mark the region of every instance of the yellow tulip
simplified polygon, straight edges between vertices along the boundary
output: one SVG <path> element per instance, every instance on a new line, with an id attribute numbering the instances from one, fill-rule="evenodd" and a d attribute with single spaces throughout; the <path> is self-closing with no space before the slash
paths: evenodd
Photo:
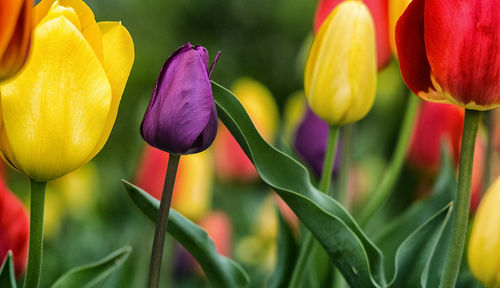
<path id="1" fill-rule="evenodd" d="M 468 260 L 470 269 L 472 273 L 481 283 L 487 287 L 500 287 L 500 211 L 497 204 L 500 203 L 500 176 L 490 187 L 481 201 L 474 222 L 468 248 Z"/>
<path id="2" fill-rule="evenodd" d="M 397 51 L 395 41 L 395 32 L 396 24 L 399 18 L 403 13 L 409 4 L 410 4 L 411 0 L 389 0 L 389 33 L 391 49 L 392 53 L 397 57 Z"/>
<path id="3" fill-rule="evenodd" d="M 314 40 L 307 62 L 305 72 L 305 92 L 310 106 L 317 115 L 332 125 L 344 125 L 360 120 L 368 113 L 374 101 L 376 88 L 376 75 L 377 71 L 374 24 L 368 8 L 360 1 L 345 1 L 338 5 L 329 15 L 320 28 Z"/>
<path id="4" fill-rule="evenodd" d="M 35 25 L 32 52 L 23 71 L 0 87 L 1 103 L 1 116 L 0 147 L 3 158 L 13 167 L 36 181 L 46 181 L 60 177 L 82 166 L 93 158 L 103 147 L 114 124 L 120 100 L 134 60 L 134 49 L 132 40 L 127 30 L 118 22 L 96 22 L 90 8 L 82 0 L 42 0 L 35 8 Z"/>

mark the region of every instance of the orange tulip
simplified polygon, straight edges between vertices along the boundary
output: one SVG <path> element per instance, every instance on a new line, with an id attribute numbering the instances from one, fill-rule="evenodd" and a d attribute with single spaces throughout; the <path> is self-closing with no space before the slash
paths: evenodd
<path id="1" fill-rule="evenodd" d="M 32 10 L 33 0 L 2 0 L 0 4 L 0 82 L 11 77 L 21 69 L 27 58 L 31 41 L 32 21 Z"/>

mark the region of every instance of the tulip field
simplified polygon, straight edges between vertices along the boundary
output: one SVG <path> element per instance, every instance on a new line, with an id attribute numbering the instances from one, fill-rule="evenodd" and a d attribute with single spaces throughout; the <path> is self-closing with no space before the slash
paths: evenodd
<path id="1" fill-rule="evenodd" d="M 156 287 L 341 288 L 493 288 L 500 287 L 500 132 L 500 78 L 500 6 L 497 0 L 319 0 L 315 1 L 159 0 L 0 0 L 0 276 L 0 288 L 119 288 Z"/>

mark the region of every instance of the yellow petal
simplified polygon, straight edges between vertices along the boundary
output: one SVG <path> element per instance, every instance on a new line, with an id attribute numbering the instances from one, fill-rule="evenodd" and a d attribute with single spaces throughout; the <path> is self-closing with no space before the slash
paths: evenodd
<path id="1" fill-rule="evenodd" d="M 45 17 L 47 17 L 53 6 L 57 6 L 70 8 L 76 13 L 81 25 L 79 29 L 102 63 L 103 57 L 102 38 L 101 33 L 95 19 L 95 17 L 91 9 L 81 0 L 42 0 L 35 8 L 35 26 L 42 22 Z M 67 19 L 72 22 L 72 19 Z"/>
<path id="2" fill-rule="evenodd" d="M 374 101 L 376 86 L 376 58 L 374 25 L 369 10 L 361 1 L 345 1 L 338 5 L 321 26 L 314 40 L 306 66 L 305 75 L 305 92 L 312 110 L 320 117 L 331 124 L 342 125 L 357 121 L 365 116 L 370 109 Z"/>
<path id="3" fill-rule="evenodd" d="M 6 135 L 11 148 L 16 167 L 28 176 L 38 181 L 47 181 L 61 176 L 85 164 L 98 143 L 109 114 L 111 99 L 111 88 L 104 69 L 90 46 L 79 31 L 65 18 L 61 16 L 42 24 L 35 29 L 32 54 L 23 71 L 12 80 L 0 87 L 1 105 Z"/>
<path id="4" fill-rule="evenodd" d="M 112 98 L 110 110 L 105 128 L 99 142 L 89 160 L 95 156 L 102 148 L 106 142 L 108 138 L 116 119 L 117 114 L 120 101 L 134 61 L 134 47 L 132 39 L 126 28 L 122 26 L 119 22 L 99 22 L 99 27 L 102 33 L 104 58 L 103 65 L 112 89 Z"/>

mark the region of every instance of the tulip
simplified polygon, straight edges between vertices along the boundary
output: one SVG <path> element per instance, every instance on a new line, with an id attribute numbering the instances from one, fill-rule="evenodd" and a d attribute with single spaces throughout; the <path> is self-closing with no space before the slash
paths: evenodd
<path id="1" fill-rule="evenodd" d="M 172 200 L 172 207 L 185 216 L 192 220 L 198 220 L 207 213 L 211 206 L 213 175 L 213 161 L 210 149 L 197 154 L 184 156 L 180 160 Z M 143 152 L 137 171 L 135 179 L 135 183 L 144 190 L 160 201 L 162 195 L 163 179 L 167 169 L 166 163 L 168 162 L 169 154 L 150 146 L 145 146 Z"/>
<path id="2" fill-rule="evenodd" d="M 490 187 L 481 201 L 479 205 L 473 225 L 468 248 L 468 260 L 470 269 L 473 275 L 486 287 L 500 287 L 500 221 L 500 210 L 497 208 L 500 201 L 500 178 L 498 178 Z"/>
<path id="3" fill-rule="evenodd" d="M 418 113 L 417 119 L 411 139 L 407 157 L 409 165 L 433 175 L 438 171 L 441 152 L 441 144 L 443 140 L 449 146 L 452 158 L 456 165 L 459 159 L 464 117 L 464 110 L 454 105 L 438 103 L 423 102 Z"/>
<path id="4" fill-rule="evenodd" d="M 0 179 L 0 262 L 0 267 L 3 262 L 9 250 L 13 252 L 14 267 L 16 276 L 20 276 L 26 270 L 28 255 L 29 225 L 27 213 L 23 205 L 17 197 L 9 191 L 6 185 Z"/>
<path id="5" fill-rule="evenodd" d="M 370 11 L 374 21 L 376 36 L 377 62 L 379 70 L 385 67 L 391 59 L 391 53 L 389 39 L 389 34 L 388 5 L 389 0 L 363 0 L 363 4 L 364 2 Z M 314 23 L 314 31 L 316 34 L 325 20 L 334 8 L 344 0 L 323 0 L 318 3 L 315 14 Z"/>
<path id="6" fill-rule="evenodd" d="M 188 43 L 171 54 L 162 67 L 150 102 L 141 125 L 141 134 L 145 141 L 152 146 L 167 152 L 177 154 L 191 154 L 200 152 L 208 148 L 212 143 L 216 135 L 218 121 L 216 108 L 212 93 L 210 79 L 212 70 L 218 58 L 218 54 L 213 64 L 209 66 L 208 52 L 204 47 L 192 45 Z"/>
<path id="7" fill-rule="evenodd" d="M 320 28 L 314 40 L 307 62 L 305 72 L 305 91 L 310 107 L 318 116 L 332 125 L 343 125 L 358 121 L 366 115 L 372 106 L 375 97 L 376 75 L 377 70 L 376 64 L 375 38 L 373 21 L 368 9 L 361 1 L 346 1 L 338 5 L 329 15 Z"/>
<path id="8" fill-rule="evenodd" d="M 33 0 L 2 0 L 0 7 L 0 82 L 1 82 L 15 75 L 23 66 L 28 56 L 31 42 L 32 22 L 32 10 Z"/>
<path id="9" fill-rule="evenodd" d="M 118 22 L 95 22 L 93 13 L 84 2 L 77 0 L 44 0 L 35 7 L 36 18 L 32 53 L 23 70 L 15 77 L 0 87 L 3 126 L 0 132 L 0 146 L 3 157 L 14 168 L 36 181 L 43 182 L 60 177 L 82 166 L 93 158 L 101 149 L 107 140 L 115 120 L 120 100 L 133 63 L 134 53 L 132 40 L 126 29 Z"/>
<path id="10" fill-rule="evenodd" d="M 279 122 L 279 114 L 277 105 L 270 91 L 263 85 L 257 81 L 249 78 L 239 78 L 233 85 L 231 91 L 238 97 L 260 134 L 269 142 L 273 141 L 274 136 Z M 216 173 L 218 177 L 224 180 L 251 181 L 258 179 L 258 173 L 253 165 L 226 127 L 221 124 L 217 138 L 214 143 L 214 153 L 217 160 L 215 163 Z"/>
<path id="11" fill-rule="evenodd" d="M 442 1 L 414 0 L 409 5 L 399 20 L 396 27 L 396 42 L 401 71 L 404 81 L 413 92 L 423 99 L 434 102 L 446 102 L 455 104 L 468 109 L 481 111 L 491 109 L 500 105 L 500 53 L 500 17 L 497 0 L 469 1 L 441 0 Z"/>
<path id="12" fill-rule="evenodd" d="M 202 219 L 201 219 L 199 224 L 207 233 L 214 243 L 218 253 L 227 257 L 231 257 L 232 226 L 232 223 L 228 215 L 221 211 L 212 211 Z"/>
<path id="13" fill-rule="evenodd" d="M 282 138 L 285 143 L 292 143 L 295 136 L 295 132 L 297 128 L 302 121 L 303 120 L 307 105 L 306 99 L 303 91 L 298 91 L 290 95 L 285 103 L 284 107 L 283 128 Z"/>
<path id="14" fill-rule="evenodd" d="M 395 55 L 397 56 L 397 50 L 395 41 L 395 37 L 396 25 L 398 20 L 405 10 L 411 1 L 412 0 L 389 0 L 389 35 L 391 52 Z"/>
<path id="15" fill-rule="evenodd" d="M 311 167 L 314 174 L 318 177 L 322 174 L 324 158 L 325 157 L 328 139 L 329 126 L 326 122 L 314 114 L 314 112 L 307 106 L 306 112 L 302 121 L 299 125 L 296 132 L 294 142 L 294 147 L 296 151 L 307 164 Z M 340 145 L 337 144 L 335 162 L 332 176 L 335 174 L 340 163 Z"/>

